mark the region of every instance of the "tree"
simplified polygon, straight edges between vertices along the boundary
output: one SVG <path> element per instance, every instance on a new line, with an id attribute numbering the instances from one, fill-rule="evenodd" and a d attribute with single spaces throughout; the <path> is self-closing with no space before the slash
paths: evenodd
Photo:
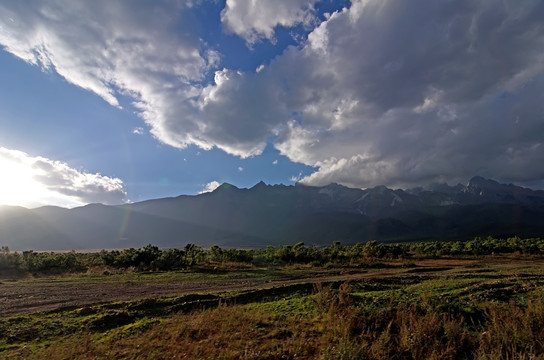
<path id="1" fill-rule="evenodd" d="M 370 258 L 377 257 L 378 255 L 378 244 L 376 240 L 370 240 L 364 245 L 363 250 L 363 255 L 366 257 Z"/>
<path id="2" fill-rule="evenodd" d="M 219 262 L 224 260 L 223 252 L 224 254 L 224 252 L 219 246 L 215 245 L 211 247 L 209 252 L 211 260 Z"/>
<path id="3" fill-rule="evenodd" d="M 187 243 L 184 248 L 185 258 L 185 264 L 189 266 L 192 266 L 196 264 L 202 258 L 204 254 L 201 247 L 199 247 L 191 243 Z"/>

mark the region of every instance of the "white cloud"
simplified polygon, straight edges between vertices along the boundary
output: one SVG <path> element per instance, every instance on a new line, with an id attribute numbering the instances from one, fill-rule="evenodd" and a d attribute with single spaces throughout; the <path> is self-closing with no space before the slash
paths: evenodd
<path id="1" fill-rule="evenodd" d="M 0 171 L 2 175 L 0 179 L 0 204 L 25 206 L 26 207 L 35 207 L 43 205 L 55 205 L 65 207 L 73 207 L 96 202 L 107 204 L 121 204 L 126 196 L 121 179 L 91 173 L 71 168 L 68 164 L 41 157 L 34 157 L 20 151 L 0 147 Z"/>
<path id="2" fill-rule="evenodd" d="M 296 175 L 291 176 L 289 179 L 289 181 L 294 182 L 295 182 L 295 183 L 300 181 L 303 176 L 302 172 L 299 172 L 299 174 L 295 176 Z"/>
<path id="3" fill-rule="evenodd" d="M 244 170 L 244 168 L 240 166 L 239 165 L 238 170 L 239 172 L 243 172 Z"/>
<path id="4" fill-rule="evenodd" d="M 316 20 L 313 11 L 313 6 L 318 0 L 227 0 L 225 8 L 221 14 L 221 20 L 227 29 L 243 38 L 251 45 L 264 38 L 273 41 L 274 37 L 275 28 L 279 26 L 288 27 L 292 27 L 300 24 L 309 25 Z"/>
<path id="5" fill-rule="evenodd" d="M 95 93 L 113 106 L 119 106 L 118 96 L 122 95 L 132 99 L 138 114 L 147 124 L 152 135 L 161 142 L 179 148 L 195 145 L 206 150 L 217 147 L 230 154 L 244 158 L 261 154 L 266 145 L 266 139 L 287 114 L 274 82 L 267 88 L 265 78 L 272 75 L 263 69 L 258 73 L 246 74 L 226 69 L 216 71 L 222 55 L 201 40 L 193 27 L 184 26 L 183 19 L 198 3 L 187 6 L 182 2 L 135 2 L 130 1 L 66 2 L 58 0 L 42 1 L 30 0 L 23 2 L 0 2 L 0 44 L 6 50 L 30 63 L 58 73 L 69 82 Z M 271 1 L 263 5 L 271 9 L 278 7 L 277 18 L 272 26 L 307 22 L 301 12 L 295 11 L 296 16 L 288 21 L 279 19 L 287 15 L 285 11 L 300 7 L 305 15 L 314 1 Z M 208 75 L 215 70 L 215 78 L 211 85 L 207 83 Z M 246 113 L 244 107 L 260 108 L 257 117 L 253 110 Z M 237 104 L 228 108 L 233 101 Z M 237 91 L 238 86 L 245 91 Z"/>
<path id="6" fill-rule="evenodd" d="M 274 146 L 290 160 L 319 168 L 315 173 L 301 179 L 303 183 L 321 185 L 332 181 L 360 188 L 382 184 L 405 187 L 439 180 L 458 181 L 476 175 L 488 176 L 504 181 L 532 181 L 544 179 L 544 152 L 538 150 L 544 142 L 544 106 L 540 96 L 544 90 L 544 42 L 544 3 L 505 1 L 500 3 L 474 2 L 464 5 L 445 2 L 426 2 L 424 10 L 409 3 L 389 0 L 352 1 L 351 7 L 333 14 L 311 33 L 303 46 L 290 48 L 257 73 L 230 76 L 211 88 L 228 90 L 202 107 L 202 116 L 228 112 L 230 118 L 259 119 L 243 139 L 264 139 L 263 131 L 276 135 Z"/>
<path id="7" fill-rule="evenodd" d="M 194 112 L 191 100 L 200 93 L 200 83 L 219 62 L 219 53 L 205 45 L 191 29 L 181 30 L 182 16 L 190 10 L 183 2 L 107 1 L 78 2 L 29 0 L 24 2 L 1 2 L 0 7 L 0 43 L 4 49 L 28 62 L 56 72 L 69 82 L 95 93 L 113 106 L 119 106 L 118 95 L 131 97 L 140 115 L 150 127 L 151 133 L 159 140 L 172 146 L 183 148 L 191 143 L 208 148 L 215 144 L 201 134 L 195 118 L 185 115 Z"/>
<path id="8" fill-rule="evenodd" d="M 272 163 L 273 165 L 277 165 L 278 164 L 278 160 L 274 160 Z"/>
<path id="9" fill-rule="evenodd" d="M 144 133 L 144 129 L 142 127 L 138 127 L 134 129 L 133 129 L 132 133 L 138 135 L 143 135 Z"/>
<path id="10" fill-rule="evenodd" d="M 316 185 L 330 181 L 362 187 L 384 184 L 394 186 L 418 184 L 441 179 L 452 181 L 478 175 L 493 177 L 505 181 L 536 181 L 544 179 L 544 130 L 542 94 L 544 90 L 544 25 L 544 3 L 507 0 L 498 3 L 480 1 L 467 3 L 428 1 L 422 6 L 395 0 L 353 0 L 350 8 L 332 14 L 311 33 L 305 43 L 289 48 L 258 71 L 241 72 L 228 69 L 216 70 L 222 56 L 201 41 L 193 29 L 180 30 L 183 16 L 190 9 L 178 2 L 98 2 L 29 1 L 0 3 L 0 43 L 10 52 L 28 61 L 58 72 L 70 82 L 94 92 L 116 107 L 118 92 L 131 97 L 156 138 L 164 143 L 180 148 L 193 144 L 205 149 L 216 147 L 242 158 L 261 155 L 271 137 L 275 147 L 292 161 L 318 167 L 317 171 L 300 181 Z M 262 38 L 273 39 L 276 26 L 314 25 L 312 18 L 314 1 L 229 1 L 221 16 L 224 26 L 252 43 Z M 212 83 L 205 82 L 212 71 L 216 74 Z"/>
<path id="11" fill-rule="evenodd" d="M 205 185 L 204 189 L 198 193 L 201 194 L 211 192 L 218 188 L 221 184 L 220 183 L 216 181 L 212 181 Z"/>

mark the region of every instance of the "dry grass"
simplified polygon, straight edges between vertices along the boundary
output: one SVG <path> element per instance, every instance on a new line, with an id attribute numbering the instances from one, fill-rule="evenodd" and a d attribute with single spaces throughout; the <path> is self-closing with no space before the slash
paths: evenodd
<path id="1" fill-rule="evenodd" d="M 313 358 L 317 355 L 316 350 L 320 348 L 320 333 L 316 331 L 310 319 L 292 318 L 288 319 L 262 311 L 248 311 L 247 307 L 241 306 L 226 307 L 222 306 L 214 310 L 202 311 L 190 314 L 178 314 L 142 333 L 128 335 L 114 331 L 107 334 L 101 338 L 88 334 L 82 339 L 78 336 L 69 337 L 44 349 L 38 353 L 29 354 L 28 358 L 67 359 L 198 359 L 250 359 Z"/>
<path id="2" fill-rule="evenodd" d="M 425 280 L 410 286 L 413 277 L 398 277 L 399 284 L 379 287 L 379 299 L 355 295 L 355 287 L 345 283 L 337 289 L 332 286 L 316 285 L 313 295 L 298 293 L 268 299 L 245 305 L 220 306 L 213 309 L 173 314 L 167 317 L 134 317 L 134 321 L 103 332 L 90 328 L 72 335 L 52 339 L 50 343 L 43 343 L 1 352 L 0 357 L 32 359 L 304 359 L 448 360 L 475 359 L 533 360 L 544 359 L 544 299 L 542 290 L 541 269 L 535 269 L 538 274 L 524 273 L 520 276 L 509 276 L 507 280 L 527 289 L 502 302 L 472 295 L 487 294 L 490 287 L 501 285 L 497 290 L 504 290 L 503 282 L 492 279 L 487 283 L 474 287 L 460 301 L 461 293 L 450 294 L 449 287 L 457 284 L 450 277 Z M 396 285 L 402 285 L 403 293 L 396 289 Z M 460 285 L 468 280 L 463 277 Z"/>
<path id="3" fill-rule="evenodd" d="M 268 311 L 255 305 L 221 306 L 215 309 L 176 315 L 148 326 L 132 324 L 102 333 L 86 332 L 63 338 L 48 345 L 9 353 L 15 358 L 42 359 L 291 359 L 433 359 L 437 360 L 472 359 L 544 359 L 544 300 L 536 294 L 526 305 L 486 303 L 482 305 L 483 318 L 481 323 L 470 324 L 459 314 L 440 313 L 432 308 L 433 299 L 422 297 L 421 304 L 395 308 L 386 306 L 379 310 L 367 311 L 353 303 L 349 296 L 347 284 L 334 291 L 331 287 L 317 286 L 317 293 L 307 299 L 313 304 L 316 316 Z"/>

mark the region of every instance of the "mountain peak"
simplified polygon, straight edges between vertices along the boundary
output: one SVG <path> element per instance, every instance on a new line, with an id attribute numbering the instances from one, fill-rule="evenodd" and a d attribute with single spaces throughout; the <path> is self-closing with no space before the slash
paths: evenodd
<path id="1" fill-rule="evenodd" d="M 334 182 L 329 184 L 325 186 L 324 187 L 324 188 L 335 189 L 347 189 L 349 188 L 345 186 Z"/>
<path id="2" fill-rule="evenodd" d="M 219 190 L 232 189 L 239 189 L 236 186 L 226 182 L 224 182 L 214 190 L 214 192 Z"/>
<path id="3" fill-rule="evenodd" d="M 486 194 L 491 191 L 497 191 L 505 187 L 507 185 L 503 185 L 494 180 L 484 178 L 480 176 L 476 176 L 471 178 L 468 183 L 466 189 L 467 192 L 482 195 Z"/>
<path id="4" fill-rule="evenodd" d="M 392 190 L 387 187 L 388 186 L 382 185 L 378 185 L 374 187 L 370 189 L 368 189 L 375 193 L 382 194 L 392 191 Z"/>
<path id="5" fill-rule="evenodd" d="M 261 180 L 261 181 L 254 185 L 251 189 L 255 189 L 266 188 L 268 185 Z"/>
<path id="6" fill-rule="evenodd" d="M 1 233 L 0 244 L 16 250 L 66 250 L 76 246 L 80 248 L 104 248 L 137 247 L 151 239 L 161 247 L 175 247 L 187 242 L 206 247 L 216 244 L 228 247 L 255 247 L 301 241 L 318 245 L 329 244 L 336 240 L 351 242 L 372 239 L 394 242 L 419 239 L 468 239 L 477 236 L 510 236 L 514 234 L 533 236 L 544 232 L 544 191 L 536 191 L 512 185 L 501 184 L 481 177 L 474 177 L 464 186 L 435 185 L 437 191 L 427 190 L 410 192 L 379 186 L 363 190 L 332 184 L 322 187 L 299 184 L 295 186 L 271 185 L 259 182 L 248 191 L 225 182 L 212 192 L 200 195 L 148 200 L 121 207 L 95 204 L 64 210 L 52 207 L 44 207 L 32 210 L 0 206 L 0 217 L 10 219 L 0 223 Z M 131 216 L 127 217 L 129 208 Z"/>
<path id="7" fill-rule="evenodd" d="M 500 185 L 497 181 L 489 179 L 486 179 L 480 176 L 475 176 L 470 179 L 468 183 L 468 187 L 476 187 L 493 186 Z"/>

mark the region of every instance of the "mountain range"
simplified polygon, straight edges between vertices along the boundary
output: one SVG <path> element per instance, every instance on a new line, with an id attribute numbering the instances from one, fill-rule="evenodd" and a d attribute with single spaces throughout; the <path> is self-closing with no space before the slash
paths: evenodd
<path id="1" fill-rule="evenodd" d="M 404 190 L 395 190 L 382 186 L 362 190 L 331 183 L 325 187 L 270 185 L 261 182 L 248 189 L 241 189 L 226 182 L 212 192 L 198 195 L 185 195 L 120 205 L 91 204 L 71 209 L 48 206 L 32 209 L 0 205 L 0 245 L 15 250 L 31 250 L 107 249 L 145 246 L 149 243 L 163 247 L 183 247 L 187 242 L 203 246 L 219 245 L 223 247 L 263 247 L 268 245 L 291 244 L 302 241 L 309 245 L 327 245 L 336 240 L 346 244 L 375 239 L 384 242 L 433 240 L 462 240 L 480 236 L 510 236 L 535 237 L 544 235 L 544 190 L 534 190 L 475 176 L 465 185 L 433 184 L 429 186 Z"/>

